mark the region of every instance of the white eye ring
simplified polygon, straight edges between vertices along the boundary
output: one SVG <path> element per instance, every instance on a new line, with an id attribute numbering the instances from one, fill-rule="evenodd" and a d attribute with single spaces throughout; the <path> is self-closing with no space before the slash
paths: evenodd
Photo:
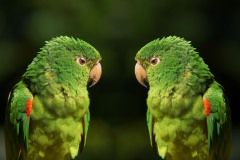
<path id="1" fill-rule="evenodd" d="M 161 60 L 157 57 L 154 57 L 150 59 L 150 64 L 154 66 L 158 64 L 160 61 Z"/>
<path id="2" fill-rule="evenodd" d="M 86 59 L 82 57 L 78 57 L 76 60 L 76 62 L 83 66 L 84 65 L 86 64 Z"/>

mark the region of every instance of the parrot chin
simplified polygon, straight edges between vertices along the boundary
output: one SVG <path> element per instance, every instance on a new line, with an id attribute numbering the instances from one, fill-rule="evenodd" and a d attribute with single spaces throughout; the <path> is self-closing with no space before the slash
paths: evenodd
<path id="1" fill-rule="evenodd" d="M 100 62 L 97 62 L 93 67 L 90 72 L 89 78 L 88 81 L 88 87 L 91 87 L 95 85 L 99 80 L 101 76 L 102 70 Z"/>
<path id="2" fill-rule="evenodd" d="M 139 83 L 145 87 L 149 86 L 148 85 L 148 82 L 147 75 L 146 71 L 140 63 L 139 61 L 138 61 L 135 66 L 135 75 Z"/>

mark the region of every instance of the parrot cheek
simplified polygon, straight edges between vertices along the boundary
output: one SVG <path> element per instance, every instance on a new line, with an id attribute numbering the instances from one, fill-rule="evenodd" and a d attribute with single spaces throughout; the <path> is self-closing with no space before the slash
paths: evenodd
<path id="1" fill-rule="evenodd" d="M 138 61 L 135 66 L 135 75 L 139 83 L 145 87 L 147 87 L 147 85 L 145 84 L 147 81 L 147 75 L 146 71 L 143 67 Z"/>
<path id="2" fill-rule="evenodd" d="M 95 85 L 99 80 L 101 76 L 102 72 L 101 64 L 98 62 L 97 61 L 97 65 L 96 63 L 92 69 L 91 69 L 88 82 L 88 86 L 91 87 Z"/>

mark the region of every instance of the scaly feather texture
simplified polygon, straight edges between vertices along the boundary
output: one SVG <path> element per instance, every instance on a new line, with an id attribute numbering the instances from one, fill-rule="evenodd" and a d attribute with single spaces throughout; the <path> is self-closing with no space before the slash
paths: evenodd
<path id="1" fill-rule="evenodd" d="M 136 57 L 137 63 L 136 68 L 142 67 L 146 72 L 139 76 L 136 70 L 136 77 L 142 85 L 144 80 L 148 82 L 150 88 L 148 93 L 147 104 L 148 108 L 147 113 L 147 122 L 152 146 L 157 149 L 158 153 L 162 159 L 171 160 L 230 160 L 231 132 L 230 110 L 224 95 L 222 87 L 216 82 L 208 67 L 197 53 L 190 43 L 181 38 L 174 36 L 161 39 L 157 39 L 147 44 L 137 53 Z"/>
<path id="2" fill-rule="evenodd" d="M 82 40 L 61 36 L 48 41 L 28 67 L 20 82 L 15 86 L 10 94 L 6 114 L 5 124 L 6 154 L 7 160 L 25 159 L 48 160 L 58 159 L 59 160 L 66 160 L 75 158 L 78 154 L 85 144 L 90 117 L 89 110 L 89 105 L 90 101 L 88 95 L 87 87 L 91 70 L 101 59 L 100 55 L 94 47 Z"/>

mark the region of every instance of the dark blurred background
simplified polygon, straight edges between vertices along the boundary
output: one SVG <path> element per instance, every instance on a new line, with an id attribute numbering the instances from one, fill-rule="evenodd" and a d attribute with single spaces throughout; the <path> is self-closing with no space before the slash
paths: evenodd
<path id="1" fill-rule="evenodd" d="M 239 95 L 240 85 L 240 5 L 239 1 L 229 0 L 144 0 L 53 0 L 24 1 L 15 0 L 0 0 L 0 100 L 1 104 L 0 111 L 0 160 L 4 159 L 3 127 L 4 115 L 8 94 L 15 83 L 19 81 L 26 68 L 46 41 L 56 36 L 65 35 L 83 39 L 91 44 L 101 53 L 103 73 L 100 82 L 95 86 L 89 89 L 91 101 L 91 120 L 87 142 L 81 158 L 87 160 L 141 160 L 158 159 L 157 155 L 151 148 L 145 119 L 146 107 L 147 89 L 138 84 L 134 76 L 135 55 L 140 48 L 153 39 L 171 35 L 181 36 L 190 41 L 204 59 L 217 79 L 224 87 L 231 105 L 233 125 L 233 137 L 232 160 L 240 160 L 240 116 L 237 109 L 240 105 Z"/>

